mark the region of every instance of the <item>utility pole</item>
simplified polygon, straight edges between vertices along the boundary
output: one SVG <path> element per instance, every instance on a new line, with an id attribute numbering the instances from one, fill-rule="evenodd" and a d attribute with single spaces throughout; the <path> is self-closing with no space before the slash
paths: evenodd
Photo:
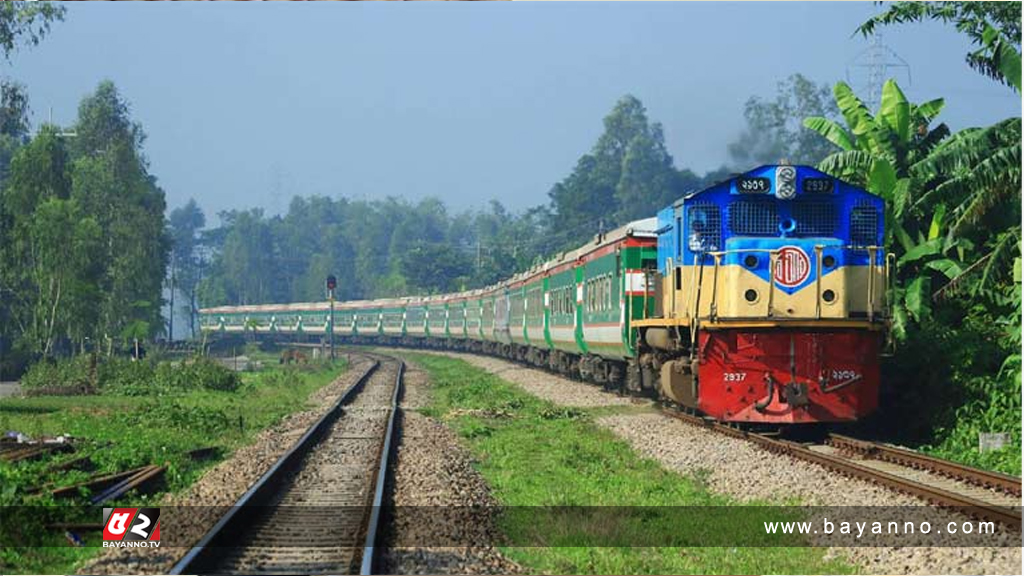
<path id="1" fill-rule="evenodd" d="M 334 312 L 335 290 L 337 283 L 336 277 L 333 275 L 329 275 L 326 280 L 326 284 L 328 291 L 330 307 L 329 327 L 328 325 L 329 335 L 330 358 L 333 362 L 335 358 L 334 341 Z"/>
<path id="2" fill-rule="evenodd" d="M 172 256 L 170 265 L 171 271 L 170 285 L 169 308 L 168 342 L 169 344 L 174 342 L 173 326 L 174 322 L 174 303 L 175 281 L 175 267 L 173 261 L 173 256 Z"/>

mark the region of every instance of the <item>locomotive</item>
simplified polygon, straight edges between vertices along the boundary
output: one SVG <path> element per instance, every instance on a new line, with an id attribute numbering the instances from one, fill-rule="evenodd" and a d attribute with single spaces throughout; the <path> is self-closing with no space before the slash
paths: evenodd
<path id="1" fill-rule="evenodd" d="M 688 195 L 651 217 L 595 236 L 592 241 L 490 287 L 445 295 L 331 303 L 325 302 L 207 308 L 200 311 L 201 328 L 208 333 L 250 333 L 259 338 L 318 339 L 330 332 L 343 343 L 442 348 L 497 355 L 630 393 L 653 395 L 681 407 L 724 422 L 778 425 L 847 422 L 862 418 L 877 408 L 880 382 L 880 358 L 889 330 L 888 281 L 892 258 L 884 252 L 884 204 L 880 198 L 808 166 L 765 165 Z"/>

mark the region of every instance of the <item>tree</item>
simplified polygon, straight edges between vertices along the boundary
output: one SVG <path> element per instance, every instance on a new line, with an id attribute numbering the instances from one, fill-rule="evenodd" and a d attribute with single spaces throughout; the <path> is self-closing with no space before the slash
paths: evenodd
<path id="1" fill-rule="evenodd" d="M 30 274 L 33 252 L 30 233 L 33 216 L 37 207 L 48 199 L 67 199 L 70 195 L 70 181 L 67 174 L 68 154 L 53 127 L 45 125 L 37 138 L 14 154 L 11 165 L 11 173 L 0 194 L 0 236 L 5 241 L 0 244 L 0 292 L 5 320 L 0 326 L 0 333 L 6 343 L 15 342 L 29 352 L 33 349 L 22 339 L 34 323 L 32 317 L 38 291 Z"/>
<path id="2" fill-rule="evenodd" d="M 43 201 L 36 209 L 28 226 L 29 254 L 28 270 L 33 283 L 38 289 L 31 310 L 31 319 L 25 335 L 44 358 L 52 356 L 57 338 L 65 336 L 71 341 L 81 342 L 91 334 L 99 297 L 95 282 L 99 267 L 94 255 L 101 243 L 101 232 L 95 220 L 82 214 L 74 200 L 65 200 L 53 197 Z"/>
<path id="3" fill-rule="evenodd" d="M 24 86 L 19 83 L 5 79 L 0 82 L 0 133 L 20 140 L 28 135 L 29 127 L 28 117 L 29 109 L 28 97 Z"/>
<path id="4" fill-rule="evenodd" d="M 179 291 L 187 298 L 183 308 L 189 320 L 189 332 L 191 337 L 195 338 L 196 322 L 198 311 L 198 300 L 197 289 L 202 276 L 202 258 L 200 248 L 200 232 L 205 225 L 205 215 L 193 198 L 187 204 L 172 211 L 169 217 L 169 236 L 172 244 L 170 264 L 170 292 L 171 298 L 169 335 L 173 338 L 174 297 L 175 291 Z"/>
<path id="5" fill-rule="evenodd" d="M 21 349 L 47 356 L 52 356 L 59 340 L 81 342 L 92 334 L 98 305 L 96 282 L 99 271 L 98 261 L 94 256 L 98 249 L 100 234 L 96 222 L 84 214 L 71 196 L 68 154 L 54 127 L 45 125 L 40 134 L 16 153 L 11 165 L 11 175 L 0 198 L 11 241 L 0 248 L 0 287 L 13 296 L 8 300 L 10 323 L 5 323 L 6 340 L 13 338 Z"/>
<path id="6" fill-rule="evenodd" d="M 419 241 L 402 253 L 400 258 L 403 275 L 414 290 L 435 293 L 458 290 L 464 287 L 459 284 L 459 279 L 468 276 L 471 267 L 470 260 L 462 253 L 452 246 L 444 243 L 433 243 Z"/>
<path id="7" fill-rule="evenodd" d="M 696 178 L 689 171 L 677 172 L 673 165 L 673 159 L 665 147 L 663 130 L 660 124 L 650 122 L 643 104 L 634 96 L 628 95 L 620 99 L 603 121 L 605 129 L 591 151 L 580 158 L 571 174 L 550 190 L 552 221 L 550 241 L 556 246 L 572 246 L 601 228 L 607 230 L 637 218 L 645 217 L 679 197 L 687 184 Z"/>
<path id="8" fill-rule="evenodd" d="M 603 221 L 605 226 L 612 224 L 611 219 L 617 208 L 614 195 L 614 188 L 601 173 L 598 159 L 589 153 L 580 158 L 571 174 L 552 188 L 549 194 L 552 206 L 552 223 L 549 238 L 553 246 L 562 247 L 574 244 L 593 233 Z"/>
<path id="9" fill-rule="evenodd" d="M 274 300 L 271 285 L 275 278 L 266 272 L 275 269 L 273 240 L 269 225 L 263 218 L 262 209 L 253 209 L 246 211 L 221 212 L 220 217 L 228 229 L 219 260 L 220 279 L 227 303 L 238 305 L 272 303 Z"/>
<path id="10" fill-rule="evenodd" d="M 887 200 L 887 242 L 898 255 L 897 305 L 894 312 L 897 335 L 905 335 L 909 318 L 920 322 L 930 316 L 932 299 L 955 288 L 964 278 L 980 272 L 982 281 L 976 287 L 986 287 L 991 279 L 1008 276 L 1007 259 L 1020 252 L 1021 118 L 1012 118 L 985 129 L 969 128 L 951 137 L 944 123 L 930 129 L 930 122 L 938 115 L 944 104 L 941 98 L 918 105 L 910 104 L 892 79 L 884 84 L 879 114 L 874 117 L 846 85 L 840 82 L 835 88 L 836 100 L 848 126 L 819 117 L 806 119 L 806 124 L 843 149 L 820 162 L 821 170 L 863 186 Z"/>
<path id="11" fill-rule="evenodd" d="M 49 31 L 52 23 L 63 20 L 66 10 L 65 6 L 52 2 L 1 2 L 0 7 L 0 49 L 8 60 L 20 41 L 30 45 L 38 45 Z"/>
<path id="12" fill-rule="evenodd" d="M 736 141 L 728 145 L 728 153 L 734 164 L 745 168 L 753 165 L 770 164 L 786 158 L 794 163 L 814 165 L 836 150 L 835 146 L 812 131 L 805 128 L 802 123 L 804 118 L 815 116 L 835 120 L 838 116 L 838 109 L 830 97 L 828 85 L 817 85 L 802 75 L 797 73 L 778 83 L 774 99 L 770 100 L 754 95 L 746 101 L 744 115 L 747 126 Z"/>
<path id="13" fill-rule="evenodd" d="M 149 327 L 152 335 L 163 331 L 161 292 L 168 265 L 170 245 L 164 214 L 166 208 L 164 194 L 148 171 L 148 164 L 142 151 L 145 136 L 140 125 L 131 120 L 129 105 L 110 81 L 103 81 L 94 93 L 81 100 L 76 128 L 77 137 L 69 144 L 72 154 L 72 195 L 85 214 L 93 217 L 100 226 L 105 241 L 99 258 L 105 263 L 100 288 L 103 295 L 99 332 L 111 346 L 115 338 L 125 342 L 130 341 L 142 325 Z"/>
<path id="14" fill-rule="evenodd" d="M 36 46 L 48 32 L 52 22 L 62 20 L 66 10 L 64 6 L 49 2 L 36 3 L 16 2 L 1 2 L 0 7 L 0 49 L 8 60 L 20 42 Z M 17 148 L 23 144 L 27 138 L 29 127 L 28 116 L 29 110 L 27 93 L 24 86 L 8 78 L 1 78 L 0 83 L 0 187 L 6 178 L 10 162 Z M 0 241 L 5 240 L 0 235 Z"/>
<path id="15" fill-rule="evenodd" d="M 29 128 L 28 114 L 29 110 L 28 98 L 24 86 L 18 83 L 5 79 L 0 81 L 0 186 L 1 188 L 8 175 L 10 161 L 16 151 L 27 139 Z"/>

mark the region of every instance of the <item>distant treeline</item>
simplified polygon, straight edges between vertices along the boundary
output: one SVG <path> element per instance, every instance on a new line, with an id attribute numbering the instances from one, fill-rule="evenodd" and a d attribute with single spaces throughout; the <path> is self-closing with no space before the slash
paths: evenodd
<path id="1" fill-rule="evenodd" d="M 202 213 L 193 203 L 171 214 L 171 222 L 188 223 L 173 230 L 171 236 L 189 241 L 197 256 L 174 258 L 186 269 L 178 274 L 198 282 L 178 285 L 207 306 L 305 301 L 325 298 L 324 279 L 331 272 L 340 276 L 339 299 L 354 299 L 432 293 L 485 286 L 524 269 L 562 249 L 578 246 L 602 230 L 606 231 L 633 220 L 649 217 L 686 193 L 728 177 L 735 170 L 725 167 L 699 176 L 690 170 L 677 168 L 665 145 L 662 125 L 650 120 L 640 100 L 628 95 L 619 100 L 604 120 L 604 131 L 589 152 L 580 157 L 569 175 L 549 189 L 549 203 L 520 212 L 510 212 L 496 199 L 483 209 L 451 213 L 440 200 L 428 199 L 415 203 L 395 198 L 371 201 L 318 197 L 294 197 L 286 215 L 269 217 L 258 209 L 222 212 L 220 227 L 201 232 Z M 799 127 L 797 114 L 812 113 L 832 117 L 836 115 L 826 87 L 815 86 L 798 74 L 781 84 L 776 100 L 751 99 L 747 107 L 748 129 L 730 150 L 733 159 L 748 168 L 784 157 L 798 157 L 813 164 L 835 149 L 827 140 Z M 800 129 L 814 138 L 794 139 L 788 134 Z M 779 125 L 764 126 L 765 118 Z"/>
<path id="2" fill-rule="evenodd" d="M 324 299 L 324 278 L 331 273 L 339 275 L 338 298 L 352 299 L 441 292 L 488 285 L 526 268 L 558 250 L 582 243 L 602 229 L 607 230 L 635 218 L 649 217 L 682 194 L 726 173 L 714 173 L 703 179 L 686 170 L 677 170 L 665 148 L 660 126 L 649 123 L 641 103 L 633 97 L 623 98 L 605 120 L 606 129 L 591 153 L 583 156 L 570 176 L 552 187 L 549 204 L 520 212 L 509 211 L 496 199 L 483 209 L 453 213 L 437 198 L 414 203 L 397 198 L 369 201 L 319 197 L 294 197 L 286 214 L 267 218 L 259 209 L 221 213 L 221 227 L 202 233 L 200 243 L 211 256 L 199 287 L 199 300 L 205 305 L 266 303 Z"/>

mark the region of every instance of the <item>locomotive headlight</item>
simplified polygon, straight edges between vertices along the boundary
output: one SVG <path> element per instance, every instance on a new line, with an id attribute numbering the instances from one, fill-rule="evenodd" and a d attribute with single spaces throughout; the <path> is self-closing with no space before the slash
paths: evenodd
<path id="1" fill-rule="evenodd" d="M 776 196 L 780 199 L 790 199 L 795 196 L 796 188 L 795 184 L 796 178 L 796 169 L 792 166 L 779 166 L 776 170 Z"/>

